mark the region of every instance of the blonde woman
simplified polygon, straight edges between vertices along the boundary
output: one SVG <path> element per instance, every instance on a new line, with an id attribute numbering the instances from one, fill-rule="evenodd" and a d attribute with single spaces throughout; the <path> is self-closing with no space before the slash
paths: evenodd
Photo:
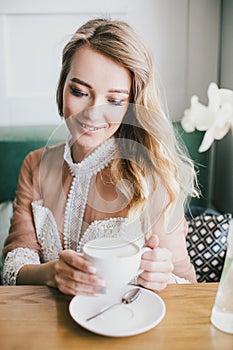
<path id="1" fill-rule="evenodd" d="M 80 27 L 64 48 L 61 73 L 57 91 L 57 101 L 59 113 L 63 117 L 70 132 L 69 140 L 65 143 L 31 152 L 25 159 L 20 172 L 15 208 L 10 233 L 4 248 L 5 259 L 3 277 L 5 284 L 41 284 L 56 287 L 63 293 L 71 295 L 83 294 L 92 295 L 104 292 L 105 282 L 96 273 L 96 268 L 82 256 L 82 248 L 84 243 L 93 238 L 111 235 L 117 236 L 124 235 L 133 240 L 137 240 L 151 249 L 143 254 L 140 267 L 145 271 L 137 278 L 137 283 L 148 289 L 156 291 L 161 290 L 169 283 L 186 282 L 196 282 L 195 273 L 187 252 L 185 241 L 187 230 L 183 206 L 188 195 L 195 195 L 196 191 L 193 185 L 195 176 L 192 164 L 180 151 L 175 139 L 173 128 L 171 123 L 161 110 L 155 86 L 153 61 L 148 50 L 130 26 L 124 22 L 105 19 L 94 19 Z"/>

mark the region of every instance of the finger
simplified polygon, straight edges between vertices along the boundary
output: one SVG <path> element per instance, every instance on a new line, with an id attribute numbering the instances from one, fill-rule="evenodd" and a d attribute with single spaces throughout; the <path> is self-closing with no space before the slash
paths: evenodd
<path id="1" fill-rule="evenodd" d="M 141 273 L 139 277 L 143 279 L 145 281 L 153 283 L 168 283 L 171 277 L 171 273 L 170 272 L 166 273 L 154 272 L 146 272 L 148 271 Z"/>
<path id="2" fill-rule="evenodd" d="M 168 283 L 158 282 L 157 281 L 155 282 L 147 281 L 142 278 L 143 277 L 138 277 L 138 283 L 145 288 L 148 289 L 155 291 L 160 291 L 166 288 L 167 284 Z"/>
<path id="3" fill-rule="evenodd" d="M 55 276 L 60 276 L 61 278 L 75 282 L 90 284 L 100 286 L 105 286 L 105 281 L 98 276 L 97 275 L 88 273 L 72 267 L 61 260 L 56 263 L 54 267 L 55 272 Z"/>
<path id="4" fill-rule="evenodd" d="M 91 288 L 90 286 L 80 285 L 75 285 L 64 283 L 59 283 L 58 286 L 58 288 L 62 293 L 70 295 L 81 295 L 92 296 L 101 295 L 105 293 L 107 292 L 105 291 L 103 293 L 103 288 Z"/>
<path id="5" fill-rule="evenodd" d="M 57 263 L 56 263 L 54 267 L 55 273 L 55 281 L 59 290 L 64 293 L 71 295 L 84 294 L 88 295 L 99 294 L 104 290 L 102 290 L 105 285 L 105 281 L 104 281 L 96 275 L 92 274 L 76 269 L 69 265 L 63 260 L 59 259 Z"/>
<path id="6" fill-rule="evenodd" d="M 84 273 L 80 271 L 72 269 L 68 269 L 67 271 L 63 269 L 61 271 L 58 267 L 55 271 L 56 271 L 55 276 L 59 276 L 64 279 L 68 280 L 75 283 L 82 283 L 94 285 L 99 286 L 105 286 L 105 281 L 96 275 L 88 274 L 89 273 Z"/>
<path id="7" fill-rule="evenodd" d="M 159 239 L 158 235 L 152 234 L 154 235 L 150 236 L 146 243 L 146 247 L 148 247 L 152 249 L 156 249 L 154 248 L 158 247 L 159 243 Z"/>
<path id="8" fill-rule="evenodd" d="M 59 258 L 65 262 L 67 264 L 74 268 L 84 271 L 95 274 L 96 272 L 96 267 L 92 264 L 86 260 L 84 258 L 82 255 L 74 251 L 70 250 L 65 250 L 60 253 Z"/>
<path id="9" fill-rule="evenodd" d="M 174 266 L 172 262 L 170 261 L 156 261 L 144 260 L 145 259 L 141 260 L 140 269 L 144 270 L 142 271 L 155 272 L 169 273 L 172 272 L 174 270 Z"/>
<path id="10" fill-rule="evenodd" d="M 144 252 L 142 256 L 142 259 L 146 260 L 155 261 L 163 261 L 172 260 L 172 255 L 171 251 L 165 248 L 162 248 L 158 247 L 154 250 L 152 250 Z"/>
<path id="11" fill-rule="evenodd" d="M 87 284 L 80 281 L 76 281 L 69 279 L 65 278 L 65 277 L 60 275 L 56 275 L 56 277 L 55 277 L 58 289 L 62 292 L 69 295 L 76 295 L 80 294 L 91 295 L 102 294 L 106 292 L 106 290 L 104 287 L 94 284 Z"/>

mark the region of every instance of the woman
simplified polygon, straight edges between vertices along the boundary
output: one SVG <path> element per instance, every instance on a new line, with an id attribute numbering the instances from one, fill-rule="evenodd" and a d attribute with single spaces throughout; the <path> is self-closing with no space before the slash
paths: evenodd
<path id="1" fill-rule="evenodd" d="M 151 55 L 129 25 L 123 22 L 101 19 L 94 19 L 83 25 L 74 35 L 64 48 L 62 66 L 57 93 L 57 101 L 59 112 L 65 120 L 71 135 L 65 144 L 49 147 L 32 152 L 25 158 L 20 174 L 15 209 L 9 236 L 5 245 L 4 284 L 43 284 L 59 288 L 61 292 L 72 295 L 80 294 L 93 295 L 104 292 L 105 282 L 96 273 L 95 266 L 85 260 L 82 255 L 82 247 L 85 242 L 96 237 L 126 235 L 131 239 L 137 240 L 143 235 L 143 241 L 151 250 L 143 254 L 140 267 L 145 271 L 137 278 L 137 283 L 144 287 L 155 291 L 165 288 L 167 284 L 186 281 L 195 282 L 195 273 L 188 256 L 185 241 L 187 226 L 184 217 L 183 206 L 186 195 L 197 195 L 193 183 L 195 177 L 192 163 L 179 151 L 171 124 L 161 110 L 155 88 L 153 63 Z"/>

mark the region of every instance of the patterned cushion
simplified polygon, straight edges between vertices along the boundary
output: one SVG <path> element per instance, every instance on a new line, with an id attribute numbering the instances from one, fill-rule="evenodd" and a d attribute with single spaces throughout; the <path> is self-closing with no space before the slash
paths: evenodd
<path id="1" fill-rule="evenodd" d="M 230 226 L 231 214 L 216 215 L 214 214 L 203 213 L 193 218 L 188 218 L 189 228 L 188 234 L 186 239 L 188 251 L 193 265 L 196 271 L 197 282 L 219 282 L 225 258 L 227 243 L 227 237 Z"/>

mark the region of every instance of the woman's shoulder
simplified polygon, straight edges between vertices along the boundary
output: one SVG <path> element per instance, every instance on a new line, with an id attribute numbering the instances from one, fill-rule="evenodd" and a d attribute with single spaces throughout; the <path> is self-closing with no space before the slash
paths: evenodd
<path id="1" fill-rule="evenodd" d="M 46 146 L 32 151 L 27 154 L 24 160 L 24 164 L 26 165 L 29 164 L 31 169 L 33 169 L 39 166 L 43 160 L 47 159 L 48 158 L 55 158 L 61 156 L 63 156 L 65 143 L 61 143 L 51 146 Z"/>

